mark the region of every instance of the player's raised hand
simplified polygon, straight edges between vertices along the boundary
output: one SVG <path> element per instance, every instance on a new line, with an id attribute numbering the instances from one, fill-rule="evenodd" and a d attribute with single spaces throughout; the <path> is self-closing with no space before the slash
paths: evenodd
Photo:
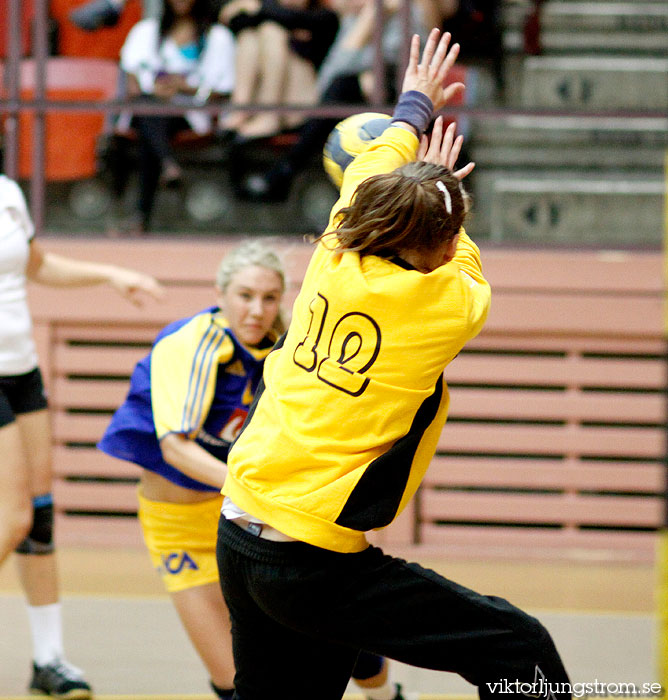
<path id="1" fill-rule="evenodd" d="M 462 168 L 455 170 L 457 160 L 464 140 L 462 135 L 455 137 L 457 123 L 451 122 L 444 131 L 443 127 L 444 123 L 443 117 L 439 116 L 435 121 L 430 137 L 422 136 L 417 156 L 417 160 L 440 165 L 449 169 L 457 179 L 462 180 L 474 169 L 476 163 L 470 162 Z"/>
<path id="2" fill-rule="evenodd" d="M 456 95 L 465 89 L 464 84 L 460 82 L 452 83 L 444 88 L 444 83 L 448 73 L 454 64 L 458 56 L 460 48 L 457 43 L 450 46 L 451 35 L 447 32 L 442 35 L 439 29 L 434 28 L 430 33 L 424 48 L 421 61 L 419 56 L 420 50 L 420 39 L 417 34 L 413 36 L 411 42 L 409 60 L 404 77 L 402 92 L 416 90 L 423 93 L 429 97 L 433 104 L 434 111 L 437 111 L 444 106 Z"/>

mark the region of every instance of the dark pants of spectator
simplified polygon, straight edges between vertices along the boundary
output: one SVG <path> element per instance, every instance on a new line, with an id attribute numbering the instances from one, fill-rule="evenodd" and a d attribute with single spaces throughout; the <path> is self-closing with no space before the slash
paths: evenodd
<path id="1" fill-rule="evenodd" d="M 479 698 L 540 696 L 554 700 L 571 697 L 569 679 L 551 637 L 539 622 L 501 598 L 481 595 L 420 566 L 386 555 L 375 546 L 353 554 L 337 553 L 300 542 L 275 542 L 258 538 L 221 517 L 219 526 L 217 556 L 222 588 L 232 619 L 236 698 L 240 700 L 264 700 L 275 697 L 289 697 L 294 700 L 341 700 L 360 648 L 415 666 L 457 673 L 478 687 Z"/>
<path id="2" fill-rule="evenodd" d="M 139 183 L 138 208 L 144 228 L 148 228 L 164 160 L 173 156 L 170 141 L 177 132 L 190 129 L 188 122 L 181 116 L 145 115 L 135 115 L 132 120 L 132 126 L 138 131 L 139 159 Z"/>

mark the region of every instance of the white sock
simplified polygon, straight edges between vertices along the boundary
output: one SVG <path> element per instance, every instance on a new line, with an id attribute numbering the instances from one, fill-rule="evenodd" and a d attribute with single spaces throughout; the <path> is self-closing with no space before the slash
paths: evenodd
<path id="1" fill-rule="evenodd" d="M 28 615 L 33 644 L 33 660 L 39 666 L 44 666 L 64 656 L 62 630 L 62 615 L 61 602 L 48 605 L 38 606 L 27 606 Z"/>
<path id="2" fill-rule="evenodd" d="M 362 692 L 367 699 L 371 700 L 394 700 L 396 693 L 396 687 L 394 683 L 388 680 L 382 686 L 371 688 L 361 688 Z"/>

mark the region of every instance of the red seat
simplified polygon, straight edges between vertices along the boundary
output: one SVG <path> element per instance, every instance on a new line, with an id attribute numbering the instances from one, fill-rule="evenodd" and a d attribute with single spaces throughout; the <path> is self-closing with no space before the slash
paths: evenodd
<path id="1" fill-rule="evenodd" d="M 46 113 L 46 180 L 72 180 L 93 176 L 96 170 L 95 148 L 97 139 L 103 128 L 104 114 L 87 111 L 76 112 L 55 111 Z M 46 77 L 47 99 L 62 101 L 102 101 L 112 99 L 116 91 L 118 68 L 115 60 L 56 57 L 48 59 Z M 24 109 L 19 115 L 19 178 L 28 178 L 32 172 L 33 146 L 33 113 Z M 21 97 L 27 100 L 34 98 L 35 66 L 33 59 L 25 59 L 21 61 L 20 75 Z M 2 77 L 2 65 L 0 65 L 0 80 Z"/>
<path id="2" fill-rule="evenodd" d="M 49 4 L 50 14 L 58 23 L 59 33 L 59 54 L 63 56 L 71 56 L 95 58 L 104 58 L 118 60 L 123 43 L 132 26 L 141 19 L 141 0 L 127 0 L 117 24 L 113 27 L 102 28 L 92 33 L 81 30 L 70 20 L 69 15 L 71 11 L 90 0 L 50 0 Z"/>

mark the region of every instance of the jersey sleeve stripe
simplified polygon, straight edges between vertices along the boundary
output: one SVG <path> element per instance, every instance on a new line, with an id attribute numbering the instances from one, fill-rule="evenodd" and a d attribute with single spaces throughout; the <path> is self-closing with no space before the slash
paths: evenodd
<path id="1" fill-rule="evenodd" d="M 209 326 L 203 335 L 193 359 L 184 408 L 181 427 L 183 432 L 190 432 L 193 426 L 192 415 L 197 401 L 197 397 L 200 390 L 202 370 L 205 365 L 206 358 L 214 344 L 221 331 L 214 326 Z"/>
<path id="2" fill-rule="evenodd" d="M 197 414 L 191 428 L 191 430 L 200 425 L 202 418 L 204 401 L 207 393 L 206 389 L 209 385 L 209 380 L 213 366 L 218 364 L 218 350 L 226 338 L 226 333 L 218 331 L 216 334 L 215 344 L 212 348 L 206 359 L 206 365 L 203 361 L 203 369 L 205 372 L 201 386 L 201 390 L 197 399 L 193 404 L 193 408 L 197 407 Z"/>
<path id="3" fill-rule="evenodd" d="M 183 428 L 186 422 L 186 417 L 187 409 L 191 401 L 191 392 L 193 388 L 195 372 L 197 365 L 197 359 L 205 344 L 209 328 L 205 332 L 202 336 L 195 351 L 191 365 L 190 375 L 188 379 L 188 383 L 181 422 L 181 427 Z"/>

